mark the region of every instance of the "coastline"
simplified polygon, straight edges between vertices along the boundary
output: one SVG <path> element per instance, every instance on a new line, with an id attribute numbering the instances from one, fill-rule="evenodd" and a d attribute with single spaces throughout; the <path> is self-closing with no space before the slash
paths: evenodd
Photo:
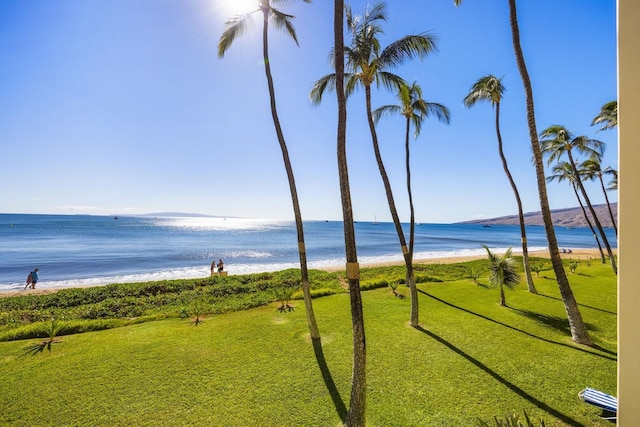
<path id="1" fill-rule="evenodd" d="M 78 288 L 86 288 L 109 285 L 111 283 L 103 283 L 90 285 L 67 287 L 59 287 L 35 289 L 0 291 L 0 298 L 24 295 L 45 295 L 53 293 L 63 289 Z M 467 256 L 462 256 L 435 258 L 414 259 L 414 265 L 421 264 L 447 264 L 464 262 L 486 258 L 486 255 L 471 255 Z M 573 259 L 578 260 L 599 259 L 599 251 L 595 248 L 578 248 L 569 253 L 561 253 L 562 259 Z M 403 260 L 374 263 L 365 263 L 361 264 L 361 268 L 367 268 L 397 266 L 405 265 Z M 550 258 L 548 250 L 529 251 L 529 256 L 533 257 Z M 319 269 L 325 271 L 332 272 L 343 271 L 345 266 L 328 266 Z M 613 249 L 614 254 L 617 255 L 617 249 Z"/>

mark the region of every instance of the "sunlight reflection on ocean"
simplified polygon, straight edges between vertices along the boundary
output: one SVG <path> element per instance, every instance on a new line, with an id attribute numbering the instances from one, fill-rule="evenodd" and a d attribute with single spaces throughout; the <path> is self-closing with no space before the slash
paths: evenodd
<path id="1" fill-rule="evenodd" d="M 251 230 L 258 231 L 262 231 L 285 227 L 289 222 L 284 221 L 236 218 L 200 217 L 164 217 L 160 218 L 153 218 L 158 226 L 172 227 L 195 231 L 205 231 L 209 230 L 226 231 L 242 230 L 247 231 Z"/>
<path id="2" fill-rule="evenodd" d="M 39 288 L 86 286 L 115 283 L 178 279 L 204 278 L 209 275 L 211 262 L 223 259 L 229 275 L 275 271 L 300 267 L 295 222 L 236 218 L 194 217 L 115 217 L 80 215 L 42 215 L 0 214 L 0 291 L 23 289 L 26 275 L 37 266 L 40 271 Z M 520 234 L 518 226 L 501 226 L 485 227 L 467 224 L 420 224 L 416 226 L 415 259 L 426 259 L 486 255 L 481 245 L 486 243 L 495 253 L 501 253 L 511 246 L 516 254 L 520 253 Z M 341 221 L 306 221 L 304 225 L 306 250 L 309 269 L 344 267 L 345 261 L 343 225 Z M 361 264 L 402 262 L 402 257 L 395 229 L 392 223 L 359 222 L 355 225 L 358 260 Z M 568 248 L 594 248 L 593 236 L 588 229 L 570 229 L 558 227 L 556 231 L 559 245 Z M 547 243 L 543 227 L 527 227 L 529 250 L 544 250 Z M 615 233 L 607 229 L 611 241 L 615 247 Z"/>

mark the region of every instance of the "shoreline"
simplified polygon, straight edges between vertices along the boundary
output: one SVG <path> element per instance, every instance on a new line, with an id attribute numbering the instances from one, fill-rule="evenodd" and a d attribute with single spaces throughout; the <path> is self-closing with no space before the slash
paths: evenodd
<path id="1" fill-rule="evenodd" d="M 110 283 L 97 284 L 78 286 L 43 288 L 0 291 L 0 298 L 24 295 L 44 295 L 51 294 L 63 289 L 82 288 L 87 288 L 110 285 Z M 414 259 L 414 265 L 423 264 L 448 264 L 466 262 L 486 258 L 486 255 L 469 255 L 465 256 L 460 256 L 436 258 Z M 595 248 L 578 248 L 569 253 L 561 253 L 562 259 L 574 259 L 578 260 L 599 259 L 599 251 Z M 397 261 L 391 261 L 361 264 L 361 268 L 373 268 L 380 267 L 401 266 L 405 264 L 402 259 Z M 550 258 L 548 250 L 529 251 L 529 257 Z M 344 271 L 344 266 L 329 266 L 318 269 L 330 272 Z M 617 249 L 612 251 L 617 255 Z M 521 254 L 517 253 L 514 255 L 518 256 Z"/>

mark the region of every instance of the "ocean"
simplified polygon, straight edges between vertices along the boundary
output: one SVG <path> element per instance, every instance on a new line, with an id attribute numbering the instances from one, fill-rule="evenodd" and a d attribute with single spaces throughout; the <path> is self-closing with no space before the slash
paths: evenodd
<path id="1" fill-rule="evenodd" d="M 222 259 L 229 275 L 281 270 L 299 267 L 295 222 L 289 221 L 203 217 L 173 217 L 0 214 L 0 292 L 22 289 L 29 271 L 39 267 L 38 288 L 70 287 L 183 278 L 201 278 L 209 275 L 211 261 Z M 512 246 L 515 254 L 521 252 L 519 226 L 497 226 L 485 227 L 475 224 L 416 224 L 415 259 L 422 259 L 485 254 L 481 244 L 486 244 L 498 253 Z M 306 221 L 304 227 L 309 268 L 322 268 L 344 265 L 344 246 L 342 221 Z M 359 222 L 355 224 L 358 258 L 361 264 L 403 260 L 393 223 Z M 592 248 L 597 246 L 589 229 L 556 227 L 556 234 L 560 248 Z M 547 244 L 543 226 L 531 226 L 526 228 L 530 251 L 547 249 Z M 607 236 L 612 246 L 617 246 L 613 229 L 607 229 Z M 404 225 L 408 240 L 408 223 Z"/>

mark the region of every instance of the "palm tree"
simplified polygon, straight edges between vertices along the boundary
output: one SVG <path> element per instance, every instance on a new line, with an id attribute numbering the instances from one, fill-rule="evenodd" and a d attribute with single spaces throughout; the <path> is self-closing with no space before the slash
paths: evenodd
<path id="1" fill-rule="evenodd" d="M 574 137 L 565 127 L 558 125 L 553 125 L 546 129 L 541 133 L 541 137 L 546 139 L 540 141 L 542 153 L 548 156 L 548 165 L 559 159 L 566 154 L 570 164 L 576 176 L 580 176 L 573 155 L 573 149 L 582 154 L 599 156 L 602 154 L 603 144 L 601 141 L 591 139 L 585 136 L 580 136 Z M 577 179 L 576 183 L 591 214 L 597 229 L 608 253 L 613 270 L 617 275 L 617 269 L 616 262 L 607 238 L 600 222 L 585 190 L 581 179 Z"/>
<path id="2" fill-rule="evenodd" d="M 490 268 L 491 272 L 489 282 L 493 287 L 499 286 L 500 292 L 500 305 L 505 307 L 507 306 L 505 297 L 504 288 L 505 287 L 512 289 L 520 282 L 520 277 L 516 271 L 512 255 L 512 248 L 508 249 L 503 256 L 494 255 L 487 246 L 483 244 L 483 246 L 487 252 L 489 260 L 491 264 Z"/>
<path id="3" fill-rule="evenodd" d="M 572 338 L 577 343 L 592 346 L 593 344 L 584 323 L 564 269 L 558 246 L 548 201 L 543 162 L 537 134 L 532 86 L 524 58 L 520 41 L 520 35 L 517 15 L 516 0 L 508 0 L 511 32 L 514 52 L 517 65 L 525 93 L 527 118 L 530 139 L 536 171 L 536 177 L 541 211 L 548 243 L 550 257 L 558 286 L 568 319 Z M 454 0 L 454 5 L 459 6 L 463 0 Z"/>
<path id="4" fill-rule="evenodd" d="M 605 171 L 602 170 L 600 156 L 591 156 L 590 158 L 582 162 L 579 167 L 579 171 L 584 178 L 592 180 L 598 178 L 600 185 L 604 195 L 611 221 L 617 237 L 618 234 L 617 223 L 615 219 L 607 193 L 603 178 Z"/>
<path id="5" fill-rule="evenodd" d="M 617 101 L 615 100 L 607 103 L 602 106 L 600 112 L 593 120 L 591 124 L 592 126 L 594 125 L 603 124 L 603 127 L 598 130 L 598 132 L 604 130 L 611 129 L 617 127 L 618 123 L 618 110 Z"/>
<path id="6" fill-rule="evenodd" d="M 607 191 L 614 191 L 618 190 L 618 171 L 610 167 L 609 167 L 604 170 L 604 174 L 612 175 L 612 179 L 609 183 L 607 189 Z"/>
<path id="7" fill-rule="evenodd" d="M 337 154 L 344 232 L 346 259 L 346 270 L 349 287 L 352 320 L 353 342 L 353 365 L 349 409 L 343 425 L 351 427 L 365 427 L 366 421 L 366 344 L 359 274 L 351 197 L 346 152 L 346 123 L 347 119 L 346 98 L 344 87 L 344 0 L 334 0 L 334 21 L 335 83 L 338 107 Z"/>
<path id="8" fill-rule="evenodd" d="M 552 169 L 553 174 L 546 179 L 550 182 L 556 180 L 560 182 L 567 180 L 569 181 L 576 197 L 582 210 L 584 218 L 592 233 L 597 244 L 601 257 L 601 261 L 604 265 L 606 262 L 605 256 L 601 246 L 600 241 L 582 202 L 582 201 L 579 195 L 576 182 L 577 182 L 579 178 L 575 173 L 573 169 L 569 163 L 565 161 L 555 164 Z"/>
<path id="9" fill-rule="evenodd" d="M 410 149 L 410 133 L 411 123 L 415 124 L 414 139 L 420 135 L 422 121 L 431 115 L 435 115 L 441 122 L 450 123 L 450 113 L 448 108 L 440 104 L 427 102 L 422 97 L 422 88 L 414 81 L 410 86 L 403 84 L 398 89 L 397 97 L 400 102 L 400 105 L 385 105 L 373 111 L 374 122 L 378 123 L 381 117 L 390 114 L 399 114 L 405 117 L 406 121 L 405 130 L 405 158 L 406 182 L 410 211 L 410 231 L 408 251 L 408 256 L 411 260 L 411 266 L 413 261 L 415 234 L 415 213 L 411 188 Z M 410 317 L 417 322 L 418 304 L 416 286 L 410 286 L 411 293 L 411 313 L 415 313 Z M 407 269 L 406 284 L 415 284 L 415 278 L 412 270 Z"/>
<path id="10" fill-rule="evenodd" d="M 532 293 L 537 294 L 531 273 L 529 262 L 524 214 L 521 200 L 517 187 L 508 167 L 507 161 L 503 151 L 503 146 L 500 128 L 500 104 L 505 88 L 500 79 L 493 75 L 488 75 L 479 79 L 471 88 L 469 93 L 464 99 L 464 105 L 469 108 L 481 101 L 489 101 L 495 109 L 495 124 L 499 155 L 502 162 L 503 168 L 511 186 L 517 203 L 521 235 L 524 268 L 528 289 Z"/>
<path id="11" fill-rule="evenodd" d="M 395 204 L 391 187 L 380 152 L 371 105 L 371 85 L 375 82 L 377 86 L 381 84 L 388 88 L 398 88 L 406 82 L 388 70 L 401 64 L 406 60 L 416 57 L 422 58 L 436 49 L 434 37 L 426 34 L 405 36 L 381 50 L 378 35 L 383 33 L 378 21 L 386 21 L 385 6 L 384 1 L 376 4 L 361 17 L 354 16 L 350 7 L 346 7 L 347 25 L 351 34 L 351 46 L 345 47 L 346 67 L 350 72 L 345 74 L 345 89 L 346 95 L 353 93 L 357 86 L 362 86 L 365 91 L 366 111 L 376 160 L 384 186 L 390 211 L 396 230 L 407 270 L 407 278 L 413 278 L 413 266 Z M 311 89 L 310 98 L 314 104 L 320 103 L 324 92 L 327 88 L 332 89 L 337 87 L 336 74 L 329 74 L 318 80 Z M 411 304 L 410 324 L 414 327 L 418 326 L 417 304 Z M 411 290 L 412 299 L 417 298 L 414 279 L 407 284 Z"/>
<path id="12" fill-rule="evenodd" d="M 218 56 L 222 58 L 233 42 L 249 28 L 252 21 L 252 15 L 256 12 L 261 12 L 263 16 L 263 52 L 265 71 L 269 93 L 272 118 L 280 147 L 289 184 L 294 213 L 297 232 L 299 257 L 301 268 L 301 279 L 308 325 L 312 340 L 319 340 L 320 336 L 314 314 L 311 297 L 307 266 L 306 252 L 302 219 L 293 171 L 284 136 L 278 116 L 276 104 L 275 91 L 271 71 L 268 47 L 268 32 L 269 24 L 271 20 L 277 29 L 285 29 L 291 38 L 298 44 L 296 33 L 292 23 L 293 16 L 284 13 L 274 8 L 271 4 L 286 3 L 286 0 L 259 0 L 259 8 L 247 14 L 234 16 L 225 22 L 225 28 L 218 45 Z M 308 4 L 312 0 L 301 0 Z"/>

